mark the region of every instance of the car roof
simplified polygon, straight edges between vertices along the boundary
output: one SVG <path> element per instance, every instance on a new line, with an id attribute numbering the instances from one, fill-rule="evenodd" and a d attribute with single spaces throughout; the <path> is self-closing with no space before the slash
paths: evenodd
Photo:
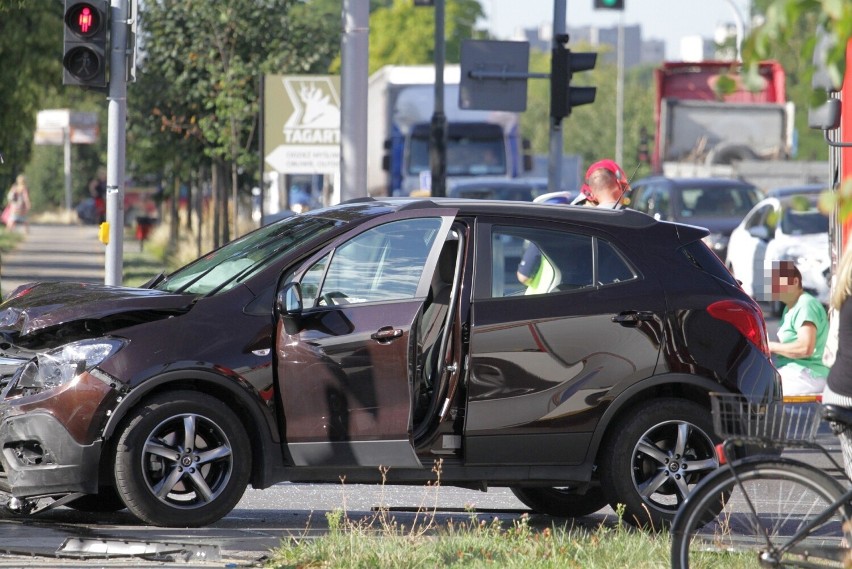
<path id="1" fill-rule="evenodd" d="M 822 184 L 805 184 L 807 185 L 789 186 L 774 188 L 766 192 L 766 197 L 774 197 L 779 198 L 792 195 L 807 195 L 818 194 L 828 189 L 826 185 Z"/>
<path id="2" fill-rule="evenodd" d="M 398 211 L 418 209 L 441 208 L 457 209 L 460 215 L 479 216 L 519 216 L 536 219 L 570 222 L 578 224 L 631 228 L 645 228 L 667 223 L 631 209 L 614 209 L 556 204 L 543 204 L 526 202 L 456 198 L 366 197 L 347 201 L 336 206 L 305 212 L 302 216 L 320 216 L 346 221 L 355 221 L 359 218 L 374 217 Z"/>
<path id="3" fill-rule="evenodd" d="M 752 184 L 742 179 L 734 178 L 706 177 L 684 178 L 674 178 L 663 176 L 650 176 L 633 183 L 638 186 L 654 182 L 665 182 L 677 188 L 688 187 L 730 187 L 757 188 Z"/>

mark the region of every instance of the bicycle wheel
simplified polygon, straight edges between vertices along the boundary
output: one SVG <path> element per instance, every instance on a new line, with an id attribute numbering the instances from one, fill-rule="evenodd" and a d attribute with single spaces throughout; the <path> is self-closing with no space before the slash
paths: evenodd
<path id="1" fill-rule="evenodd" d="M 825 511 L 846 492 L 842 485 L 829 475 L 808 464 L 782 458 L 753 457 L 741 460 L 733 464 L 742 484 L 738 485 L 729 467 L 721 468 L 703 480 L 684 503 L 672 524 L 672 568 L 763 567 L 843 567 L 844 545 L 851 543 L 848 526 L 843 526 L 851 514 L 848 503 L 841 506 L 826 520 L 814 528 L 798 543 L 787 548 L 790 537 Z"/>

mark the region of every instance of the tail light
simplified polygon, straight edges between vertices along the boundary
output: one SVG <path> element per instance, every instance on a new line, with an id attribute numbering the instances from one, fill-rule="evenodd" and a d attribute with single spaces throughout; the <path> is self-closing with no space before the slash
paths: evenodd
<path id="1" fill-rule="evenodd" d="M 738 300 L 724 300 L 713 303 L 707 307 L 707 312 L 715 318 L 728 322 L 734 326 L 751 342 L 763 352 L 766 356 L 770 355 L 765 321 L 762 312 L 754 305 Z"/>

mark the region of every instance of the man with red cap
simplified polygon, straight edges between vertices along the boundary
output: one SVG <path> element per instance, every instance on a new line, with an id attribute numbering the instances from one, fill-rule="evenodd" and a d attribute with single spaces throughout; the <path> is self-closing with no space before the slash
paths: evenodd
<path id="1" fill-rule="evenodd" d="M 622 200 L 624 196 L 630 189 L 626 174 L 617 163 L 609 159 L 605 159 L 594 163 L 588 168 L 585 178 L 585 182 L 581 188 L 581 195 L 571 204 L 576 205 L 581 204 L 614 209 L 622 208 Z"/>
<path id="2" fill-rule="evenodd" d="M 622 169 L 613 160 L 605 159 L 592 164 L 586 172 L 585 182 L 581 189 L 581 194 L 573 201 L 572 205 L 580 204 L 603 208 L 618 209 L 622 208 L 622 200 L 624 195 L 629 189 L 627 178 Z M 517 270 L 517 279 L 527 287 L 526 294 L 539 294 L 549 291 L 552 284 L 554 272 L 548 261 L 542 258 L 542 254 L 535 245 L 530 244 L 525 251 Z"/>

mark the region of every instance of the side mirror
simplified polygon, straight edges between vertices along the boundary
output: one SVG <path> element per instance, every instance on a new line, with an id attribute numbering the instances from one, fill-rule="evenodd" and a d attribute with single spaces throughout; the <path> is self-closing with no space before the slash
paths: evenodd
<path id="1" fill-rule="evenodd" d="M 294 334 L 299 332 L 303 307 L 301 288 L 299 283 L 292 282 L 287 284 L 279 290 L 276 296 L 274 310 L 276 316 L 282 319 L 285 330 L 288 334 Z"/>
<path id="2" fill-rule="evenodd" d="M 828 130 L 839 128 L 842 106 L 840 99 L 832 98 L 828 98 L 824 104 L 816 108 L 811 108 L 808 112 L 808 119 L 809 127 L 813 129 Z"/>

